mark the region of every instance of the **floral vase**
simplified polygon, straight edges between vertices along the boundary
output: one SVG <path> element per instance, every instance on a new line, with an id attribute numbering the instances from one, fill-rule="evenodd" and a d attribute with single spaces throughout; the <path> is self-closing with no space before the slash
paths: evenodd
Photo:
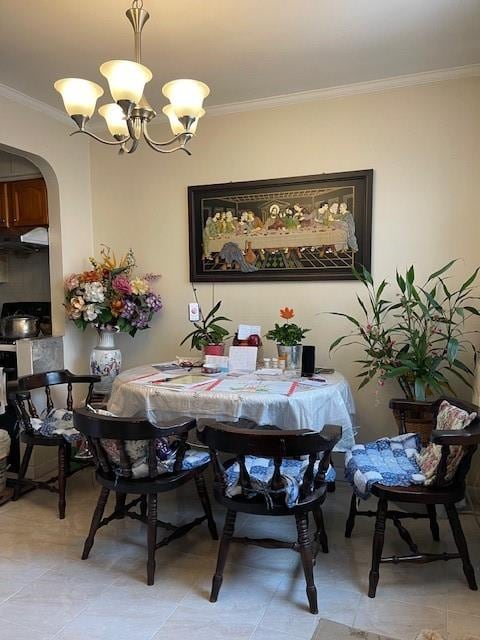
<path id="1" fill-rule="evenodd" d="M 110 393 L 115 377 L 120 373 L 122 361 L 121 351 L 115 345 L 115 334 L 120 330 L 116 327 L 100 327 L 97 328 L 98 338 L 98 343 L 91 352 L 90 361 L 90 369 L 92 374 L 101 376 L 101 381 L 95 384 L 95 391 L 102 393 Z"/>
<path id="2" fill-rule="evenodd" d="M 286 360 L 286 369 L 294 370 L 297 369 L 301 369 L 302 345 L 297 345 L 289 346 L 285 345 L 277 344 L 278 357 Z"/>

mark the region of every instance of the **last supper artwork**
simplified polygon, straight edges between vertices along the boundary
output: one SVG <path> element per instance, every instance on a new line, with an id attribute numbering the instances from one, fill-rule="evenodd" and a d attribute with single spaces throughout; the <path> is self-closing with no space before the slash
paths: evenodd
<path id="1" fill-rule="evenodd" d="M 189 187 L 190 263 L 191 281 L 248 281 L 353 279 L 353 267 L 370 269 L 372 170 L 343 173 Z"/>

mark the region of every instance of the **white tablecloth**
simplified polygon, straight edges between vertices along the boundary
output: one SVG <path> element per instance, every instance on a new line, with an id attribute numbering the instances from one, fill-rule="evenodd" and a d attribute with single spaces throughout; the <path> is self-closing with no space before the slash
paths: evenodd
<path id="1" fill-rule="evenodd" d="M 323 376 L 329 384 L 294 392 L 291 396 L 274 394 L 218 392 L 199 389 L 178 392 L 151 384 L 136 384 L 131 380 L 159 372 L 150 365 L 146 365 L 125 371 L 118 376 L 114 383 L 108 409 L 118 415 L 128 416 L 145 415 L 153 422 L 174 419 L 180 415 L 219 420 L 236 420 L 240 418 L 248 418 L 260 424 L 271 424 L 286 429 L 299 429 L 308 428 L 321 431 L 325 424 L 341 425 L 343 429 L 342 438 L 335 448 L 336 451 L 346 451 L 354 445 L 354 430 L 355 408 L 351 391 L 347 381 L 339 372 Z"/>

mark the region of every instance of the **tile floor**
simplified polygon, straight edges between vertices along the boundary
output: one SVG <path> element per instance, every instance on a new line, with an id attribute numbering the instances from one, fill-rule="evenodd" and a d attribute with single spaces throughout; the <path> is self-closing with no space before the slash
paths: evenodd
<path id="1" fill-rule="evenodd" d="M 336 494 L 329 494 L 324 510 L 330 542 L 330 554 L 319 554 L 315 571 L 319 600 L 319 617 L 307 613 L 303 579 L 298 556 L 292 551 L 233 546 L 218 603 L 208 603 L 210 582 L 215 563 L 217 544 L 210 539 L 205 526 L 196 527 L 184 538 L 157 552 L 156 585 L 145 586 L 145 553 L 143 524 L 129 520 L 115 521 L 99 533 L 88 561 L 79 560 L 97 493 L 91 471 L 76 475 L 70 482 L 66 520 L 56 519 L 54 496 L 38 491 L 0 508 L 0 638 L 7 640 L 152 640 L 310 640 L 320 617 L 402 640 L 413 640 L 422 628 L 436 629 L 450 640 L 480 637 L 480 592 L 468 591 L 458 561 L 425 565 L 383 566 L 377 598 L 371 601 L 366 595 L 370 555 L 372 520 L 360 519 L 351 541 L 343 538 L 343 530 L 350 493 L 346 485 L 339 484 Z M 293 537 L 295 532 L 292 519 L 240 517 L 238 531 L 254 536 Z M 190 489 L 185 488 L 163 501 L 159 517 L 172 520 L 185 518 L 196 512 L 197 502 Z M 472 517 L 462 518 L 476 568 L 480 578 L 480 532 Z M 425 522 L 411 524 L 423 548 L 435 548 Z M 390 527 L 385 550 L 402 552 L 404 547 Z M 441 520 L 442 542 L 452 545 L 446 522 Z M 216 508 L 218 524 L 223 521 L 222 511 Z"/>

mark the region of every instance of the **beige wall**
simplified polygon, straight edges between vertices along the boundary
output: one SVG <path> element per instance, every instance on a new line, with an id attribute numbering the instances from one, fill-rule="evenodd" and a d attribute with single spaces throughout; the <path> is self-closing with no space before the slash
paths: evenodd
<path id="1" fill-rule="evenodd" d="M 421 276 L 455 257 L 462 258 L 458 270 L 460 278 L 478 263 L 479 216 L 478 197 L 480 130 L 479 123 L 480 79 L 467 79 L 235 115 L 205 118 L 200 125 L 198 138 L 192 145 L 193 156 L 161 156 L 143 148 L 131 157 L 120 157 L 98 144 L 91 144 L 94 244 L 107 243 L 120 253 L 132 245 L 142 270 L 162 273 L 160 288 L 166 308 L 150 331 L 141 333 L 132 341 L 127 335 L 119 338 L 127 367 L 186 352 L 177 345 L 190 328 L 186 318 L 186 304 L 193 298 L 188 275 L 187 185 L 191 185 L 374 168 L 373 229 L 373 271 L 375 278 L 394 278 L 394 270 L 413 263 Z M 215 298 L 223 300 L 223 311 L 236 322 L 261 323 L 265 330 L 272 325 L 281 306 L 294 307 L 299 324 L 312 328 L 308 341 L 317 345 L 317 364 L 329 366 L 328 345 L 347 327 L 343 322 L 325 314 L 330 310 L 355 311 L 354 296 L 361 286 L 352 282 L 322 283 L 284 283 L 232 284 L 215 285 Z M 362 438 L 395 430 L 387 407 L 388 399 L 400 392 L 393 383 L 380 391 L 373 385 L 355 394 Z M 355 388 L 355 352 L 347 350 L 336 353 L 331 364 L 343 372 Z M 201 302 L 208 306 L 212 298 L 212 285 L 198 285 Z M 266 351 L 273 353 L 273 345 L 267 342 Z M 167 132 L 158 129 L 158 137 Z"/>
<path id="2" fill-rule="evenodd" d="M 90 341 L 83 336 L 71 325 L 65 326 L 63 304 L 63 275 L 83 266 L 92 249 L 92 236 L 89 146 L 87 141 L 69 137 L 71 128 L 39 110 L 0 96 L 0 110 L 3 122 L 8 123 L 0 132 L 0 149 L 26 157 L 39 167 L 45 178 L 48 192 L 50 225 L 50 274 L 52 293 L 53 330 L 56 335 L 65 335 L 65 365 L 75 371 L 87 370 Z"/>

